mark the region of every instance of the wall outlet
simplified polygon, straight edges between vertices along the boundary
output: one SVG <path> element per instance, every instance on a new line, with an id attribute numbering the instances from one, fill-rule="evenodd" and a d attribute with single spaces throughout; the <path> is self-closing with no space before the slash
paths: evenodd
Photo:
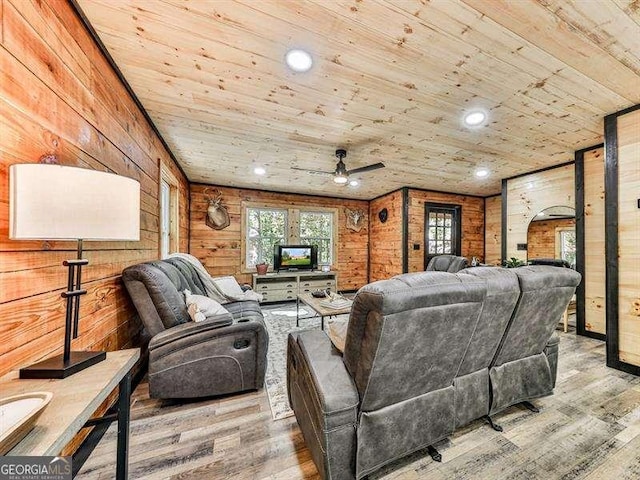
<path id="1" fill-rule="evenodd" d="M 414 243 L 413 246 L 413 250 L 420 250 L 420 244 L 416 243 Z"/>
<path id="2" fill-rule="evenodd" d="M 527 249 L 527 243 L 518 243 L 517 246 L 517 250 L 520 251 L 526 251 Z"/>

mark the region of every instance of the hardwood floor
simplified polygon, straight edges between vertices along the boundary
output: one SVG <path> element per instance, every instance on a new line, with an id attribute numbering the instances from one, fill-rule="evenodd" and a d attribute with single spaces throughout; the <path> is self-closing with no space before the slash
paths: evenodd
<path id="1" fill-rule="evenodd" d="M 640 479 L 640 378 L 605 367 L 605 343 L 596 340 L 562 333 L 558 381 L 554 395 L 534 402 L 542 411 L 537 414 L 518 406 L 510 408 L 494 418 L 505 430 L 497 433 L 482 421 L 474 422 L 437 446 L 443 456 L 443 463 L 436 463 L 422 450 L 371 475 L 370 479 L 427 479 L 431 480 L 470 479 L 548 480 L 555 479 Z M 272 421 L 266 393 L 262 391 L 190 403 L 173 403 L 149 399 L 147 384 L 142 382 L 134 392 L 132 410 L 130 464 L 130 479 L 319 479 L 294 417 Z M 114 476 L 115 431 L 112 427 L 105 435 L 76 478 L 83 480 L 110 479 Z"/>

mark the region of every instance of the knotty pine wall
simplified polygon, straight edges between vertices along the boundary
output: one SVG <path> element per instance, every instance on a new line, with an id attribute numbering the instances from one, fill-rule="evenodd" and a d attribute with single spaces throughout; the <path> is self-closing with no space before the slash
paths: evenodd
<path id="1" fill-rule="evenodd" d="M 191 184 L 190 237 L 190 253 L 200 259 L 211 275 L 215 276 L 232 275 L 241 283 L 245 282 L 251 284 L 251 272 L 242 272 L 242 248 L 241 219 L 243 202 L 273 204 L 286 207 L 295 205 L 316 207 L 339 208 L 338 229 L 338 252 L 337 261 L 332 268 L 338 272 L 338 290 L 355 290 L 367 284 L 368 260 L 368 226 L 365 219 L 365 225 L 358 233 L 346 228 L 346 218 L 345 207 L 362 210 L 367 214 L 369 202 L 365 201 L 280 193 L 197 184 Z M 208 205 L 204 192 L 206 188 L 219 190 L 222 194 L 222 203 L 230 213 L 231 225 L 223 230 L 213 230 L 205 224 L 206 212 Z"/>
<path id="2" fill-rule="evenodd" d="M 640 367 L 640 210 L 637 203 L 640 195 L 640 109 L 617 117 L 618 149 L 618 266 L 618 343 L 620 360 Z"/>
<path id="3" fill-rule="evenodd" d="M 369 208 L 370 241 L 369 272 L 369 281 L 383 280 L 402 273 L 403 269 L 402 244 L 403 202 L 403 194 L 401 189 L 370 201 Z M 379 212 L 384 208 L 388 209 L 388 217 L 386 222 L 382 223 L 379 218 Z"/>
<path id="4" fill-rule="evenodd" d="M 505 239 L 507 248 L 507 258 L 515 257 L 521 260 L 526 260 L 526 252 L 517 250 L 517 243 L 527 243 L 527 234 L 529 223 L 540 211 L 553 206 L 567 206 L 575 209 L 575 169 L 573 163 L 563 166 L 507 180 L 507 238 Z"/>
<path id="5" fill-rule="evenodd" d="M 527 244 L 527 260 L 539 258 L 559 258 L 556 254 L 556 244 L 557 236 L 556 234 L 558 229 L 568 229 L 575 228 L 575 219 L 558 219 L 554 220 L 538 221 L 531 222 L 528 229 Z"/>
<path id="6" fill-rule="evenodd" d="M 80 337 L 72 342 L 75 349 L 113 350 L 137 346 L 141 326 L 121 281 L 120 272 L 129 265 L 159 258 L 158 210 L 159 162 L 165 162 L 180 181 L 180 243 L 183 250 L 188 249 L 188 184 L 68 3 L 63 1 L 0 0 L 0 133 L 0 345 L 0 374 L 63 351 L 65 303 L 60 295 L 66 285 L 66 270 L 62 265 L 63 260 L 75 257 L 76 242 L 13 241 L 8 239 L 8 168 L 11 164 L 37 162 L 42 154 L 56 154 L 61 164 L 108 171 L 136 179 L 141 183 L 141 240 L 137 242 L 85 242 L 85 257 L 91 262 L 83 271 L 83 286 L 89 291 L 81 300 Z"/>
<path id="7" fill-rule="evenodd" d="M 485 198 L 485 263 L 492 265 L 500 265 L 501 263 L 502 220 L 502 197 L 500 195 Z"/>
<path id="8" fill-rule="evenodd" d="M 605 269 L 606 265 L 605 240 L 605 196 L 604 163 L 604 147 L 585 152 L 583 161 L 584 169 L 584 251 L 585 263 L 584 267 L 585 303 L 585 330 L 606 335 L 606 300 Z"/>
<path id="9" fill-rule="evenodd" d="M 412 189 L 409 189 L 409 204 L 408 243 L 408 272 L 424 271 L 424 251 L 425 247 L 424 236 L 425 203 L 436 203 L 460 205 L 462 209 L 461 220 L 462 224 L 461 255 L 467 257 L 470 262 L 474 255 L 482 260 L 484 256 L 484 198 Z M 413 244 L 420 244 L 420 250 L 413 250 Z"/>

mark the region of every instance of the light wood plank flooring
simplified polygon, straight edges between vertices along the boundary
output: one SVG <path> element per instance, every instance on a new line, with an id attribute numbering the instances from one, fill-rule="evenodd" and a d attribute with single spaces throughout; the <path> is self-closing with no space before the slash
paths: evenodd
<path id="1" fill-rule="evenodd" d="M 517 405 L 496 416 L 496 421 L 504 427 L 504 432 L 498 434 L 482 421 L 473 422 L 437 446 L 443 455 L 443 463 L 435 463 L 423 450 L 372 475 L 371 479 L 480 479 L 547 480 L 558 479 L 640 479 L 640 378 L 605 367 L 605 343 L 570 334 L 562 334 L 558 382 L 554 395 L 535 402 L 542 410 L 537 415 Z M 149 400 L 147 383 L 141 383 L 133 394 L 130 463 L 130 479 L 315 479 L 319 478 L 294 417 L 272 421 L 266 393 L 262 391 L 184 404 Z M 77 477 L 82 480 L 114 478 L 115 431 L 112 427 L 106 434 Z"/>

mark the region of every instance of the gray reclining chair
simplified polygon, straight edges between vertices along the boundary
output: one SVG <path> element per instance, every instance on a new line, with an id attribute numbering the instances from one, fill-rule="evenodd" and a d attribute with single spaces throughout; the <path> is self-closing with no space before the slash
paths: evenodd
<path id="1" fill-rule="evenodd" d="M 208 318 L 198 323 L 190 321 L 182 291 L 187 288 L 195 294 L 206 295 L 196 270 L 183 260 L 174 258 L 165 261 L 150 262 L 129 267 L 123 271 L 123 280 L 151 340 L 149 344 L 149 385 L 151 398 L 186 398 L 218 395 L 261 388 L 264 382 L 268 338 L 259 304 L 252 301 L 228 303 L 223 306 L 231 313 Z"/>
<path id="2" fill-rule="evenodd" d="M 551 394 L 555 386 L 557 368 L 559 336 L 555 331 L 558 321 L 571 299 L 581 279 L 581 275 L 572 269 L 546 266 L 528 266 L 512 269 L 518 277 L 521 292 L 519 300 L 491 366 L 490 373 L 492 393 L 492 401 L 490 414 L 494 414 L 514 404 Z"/>
<path id="3" fill-rule="evenodd" d="M 323 479 L 359 479 L 388 463 L 449 436 L 455 429 L 455 390 L 453 383 L 479 318 L 486 292 L 485 282 L 470 275 L 457 275 L 439 272 L 425 272 L 403 275 L 368 285 L 360 289 L 355 298 L 349 322 L 343 358 L 323 332 L 313 331 L 290 334 L 288 341 L 288 381 L 289 399 L 314 461 Z"/>
<path id="4" fill-rule="evenodd" d="M 487 286 L 487 293 L 478 324 L 473 334 L 468 348 L 454 382 L 456 390 L 456 427 L 460 427 L 472 421 L 485 416 L 493 423 L 489 416 L 492 398 L 490 390 L 489 371 L 520 295 L 520 288 L 517 276 L 513 269 L 508 269 L 489 267 L 478 267 L 465 270 L 461 274 L 468 274 L 486 282 Z"/>
<path id="5" fill-rule="evenodd" d="M 456 273 L 459 271 L 468 267 L 468 261 L 465 257 L 450 255 L 437 255 L 430 260 L 425 271 L 438 271 L 452 273 Z"/>

